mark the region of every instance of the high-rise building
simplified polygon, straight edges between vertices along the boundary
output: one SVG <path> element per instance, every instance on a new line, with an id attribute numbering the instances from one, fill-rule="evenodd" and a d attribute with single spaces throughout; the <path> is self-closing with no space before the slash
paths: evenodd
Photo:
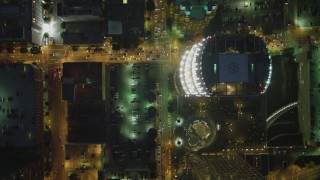
<path id="1" fill-rule="evenodd" d="M 177 30 L 181 31 L 182 34 L 186 36 L 195 36 L 202 35 L 205 27 L 209 24 L 210 20 L 214 17 L 216 9 L 217 9 L 217 1 L 213 0 L 202 0 L 198 1 L 180 0 L 175 0 L 174 3 L 169 6 L 170 15 L 174 22 Z"/>

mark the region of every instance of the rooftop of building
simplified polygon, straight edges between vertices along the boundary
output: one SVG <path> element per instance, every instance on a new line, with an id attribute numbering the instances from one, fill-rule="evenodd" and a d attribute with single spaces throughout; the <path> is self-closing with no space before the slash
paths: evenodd
<path id="1" fill-rule="evenodd" d="M 175 4 L 178 5 L 203 5 L 212 4 L 216 4 L 217 2 L 217 0 L 175 0 Z"/>
<path id="2" fill-rule="evenodd" d="M 111 35 L 142 35 L 144 32 L 144 17 L 145 5 L 144 1 L 127 1 L 129 2 L 124 4 L 122 0 L 115 0 L 113 1 L 106 1 L 106 6 L 105 4 L 106 9 L 106 13 L 105 16 L 107 21 L 106 26 L 108 27 L 104 28 L 108 31 L 104 34 Z"/>
<path id="3" fill-rule="evenodd" d="M 32 1 L 30 0 L 21 0 L 19 1 L 1 1 L 0 4 L 0 41 L 31 41 L 31 37 L 32 33 L 31 34 L 32 18 Z"/>
<path id="4" fill-rule="evenodd" d="M 102 15 L 102 2 L 99 0 L 89 0 L 91 1 L 85 0 L 63 0 L 61 4 L 60 2 L 58 5 L 58 14 L 59 16 L 63 16 L 66 18 L 65 16 L 76 15 L 81 16 L 85 15 L 98 16 Z"/>
<path id="5" fill-rule="evenodd" d="M 180 6 L 180 10 L 184 11 L 187 16 L 190 16 L 191 19 L 196 20 L 202 20 L 204 19 L 206 15 L 210 14 L 212 11 L 216 9 L 216 7 L 217 1 L 213 0 L 175 0 L 175 2 L 174 2 L 176 6 Z"/>
<path id="6" fill-rule="evenodd" d="M 218 35 L 209 39 L 203 54 L 202 57 L 202 71 L 204 79 L 208 88 L 218 92 L 227 92 L 227 94 L 233 94 L 237 95 L 246 94 L 255 94 L 261 92 L 260 85 L 261 83 L 263 85 L 268 78 L 270 61 L 267 48 L 262 39 L 253 35 Z M 239 84 L 231 84 L 234 83 L 248 83 L 246 86 Z M 218 83 L 231 83 L 229 84 L 220 84 Z M 253 85 L 254 86 L 250 86 L 249 83 Z"/>
<path id="7" fill-rule="evenodd" d="M 190 154 L 188 158 L 190 163 L 191 170 L 191 174 L 198 179 L 202 179 L 206 177 L 219 177 L 222 179 L 228 179 L 232 178 L 241 179 L 249 179 L 262 180 L 266 178 L 259 173 L 256 169 L 246 162 L 246 161 L 236 154 L 232 153 L 227 153 L 223 154 L 218 152 L 217 154 L 213 153 L 212 155 L 202 155 Z"/>
<path id="8" fill-rule="evenodd" d="M 92 21 L 83 21 L 79 22 L 70 22 L 66 23 L 65 27 L 66 31 L 64 34 L 63 39 L 64 44 L 102 44 L 102 43 L 104 39 L 102 29 L 102 22 Z"/>
<path id="9" fill-rule="evenodd" d="M 101 143 L 105 142 L 106 138 L 106 134 L 105 129 L 106 129 L 105 122 L 105 103 L 101 102 L 102 103 L 69 103 L 68 108 L 68 142 L 85 143 Z"/>
<path id="10" fill-rule="evenodd" d="M 37 68 L 33 65 L 21 64 L 0 64 L 0 126 L 1 130 L 0 139 L 0 146 L 4 147 L 7 146 L 32 146 L 36 143 L 35 139 L 36 127 L 36 95 L 34 69 Z"/>
<path id="11" fill-rule="evenodd" d="M 64 6 L 75 7 L 79 7 L 77 8 L 81 7 L 83 8 L 92 7 L 99 7 L 99 6 L 101 2 L 101 0 L 62 0 Z"/>
<path id="12" fill-rule="evenodd" d="M 93 101 L 102 99 L 102 81 L 103 67 L 102 63 L 63 63 L 63 87 L 64 93 L 63 91 L 63 96 L 67 98 L 76 98 L 73 100 L 89 101 L 93 100 Z M 70 86 L 72 84 L 73 88 Z M 64 94 L 66 93 L 69 94 L 69 95 Z"/>
<path id="13" fill-rule="evenodd" d="M 10 176 L 13 175 L 26 175 L 27 172 L 30 177 L 34 177 L 36 174 L 41 172 L 43 175 L 43 172 L 41 167 L 42 163 L 41 161 L 41 157 L 35 153 L 34 154 L 34 149 L 28 148 L 0 148 L 0 158 L 4 163 L 0 163 L 0 177 L 5 179 L 9 179 L 14 178 Z M 21 172 L 22 168 L 24 170 Z"/>

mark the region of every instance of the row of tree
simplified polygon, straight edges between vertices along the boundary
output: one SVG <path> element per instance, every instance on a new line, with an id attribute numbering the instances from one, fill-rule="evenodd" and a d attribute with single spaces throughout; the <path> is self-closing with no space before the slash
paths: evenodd
<path id="1" fill-rule="evenodd" d="M 30 52 L 33 54 L 37 54 L 41 53 L 41 47 L 37 46 L 33 46 L 32 48 L 31 46 Z M 20 53 L 28 53 L 28 49 L 27 46 L 21 46 L 19 49 Z M 14 53 L 15 51 L 15 50 L 14 46 L 7 46 L 6 49 L 7 52 L 10 53 Z M 1 45 L 0 47 L 0 52 L 2 52 L 5 48 L 4 49 Z"/>
<path id="2" fill-rule="evenodd" d="M 316 165 L 320 165 L 320 155 L 310 155 L 308 156 L 301 156 L 296 159 L 294 163 L 300 167 L 304 167 L 308 164 L 313 163 Z"/>

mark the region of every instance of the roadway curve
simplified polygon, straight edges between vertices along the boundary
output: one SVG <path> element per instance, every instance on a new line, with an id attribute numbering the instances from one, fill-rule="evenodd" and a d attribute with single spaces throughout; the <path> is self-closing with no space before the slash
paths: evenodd
<path id="1" fill-rule="evenodd" d="M 292 109 L 296 107 L 298 107 L 299 102 L 294 102 L 289 104 L 285 106 L 284 106 L 270 115 L 266 120 L 266 126 L 268 130 L 274 122 L 282 115 Z"/>

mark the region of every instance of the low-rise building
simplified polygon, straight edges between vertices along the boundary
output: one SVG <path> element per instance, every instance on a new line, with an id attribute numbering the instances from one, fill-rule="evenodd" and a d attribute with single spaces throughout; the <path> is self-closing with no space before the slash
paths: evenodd
<path id="1" fill-rule="evenodd" d="M 43 79 L 44 73 L 42 69 L 35 65 L 19 64 L 1 64 L 0 67 L 0 119 L 1 134 L 0 135 L 0 147 L 30 147 L 40 145 L 43 141 Z"/>
<path id="2" fill-rule="evenodd" d="M 28 177 L 28 179 L 43 179 L 43 161 L 42 159 L 44 130 L 43 119 L 43 89 L 44 71 L 38 66 L 31 64 L 0 64 L 0 129 L 0 152 L 1 156 L 0 159 L 4 162 L 0 166 L 0 177 L 7 179 L 19 179 L 23 177 Z"/>
<path id="3" fill-rule="evenodd" d="M 291 1 L 287 1 L 286 4 L 286 9 L 285 9 L 289 20 L 295 25 L 299 27 L 308 27 L 319 26 L 320 24 L 320 3 L 319 1 L 311 0 L 295 0 Z"/>
<path id="4" fill-rule="evenodd" d="M 68 101 L 68 134 L 67 141 L 71 143 L 101 143 L 105 142 L 106 134 L 105 130 L 106 128 L 106 118 L 105 91 L 105 76 L 105 65 L 101 63 L 64 63 L 63 66 L 62 91 L 62 99 Z"/>

